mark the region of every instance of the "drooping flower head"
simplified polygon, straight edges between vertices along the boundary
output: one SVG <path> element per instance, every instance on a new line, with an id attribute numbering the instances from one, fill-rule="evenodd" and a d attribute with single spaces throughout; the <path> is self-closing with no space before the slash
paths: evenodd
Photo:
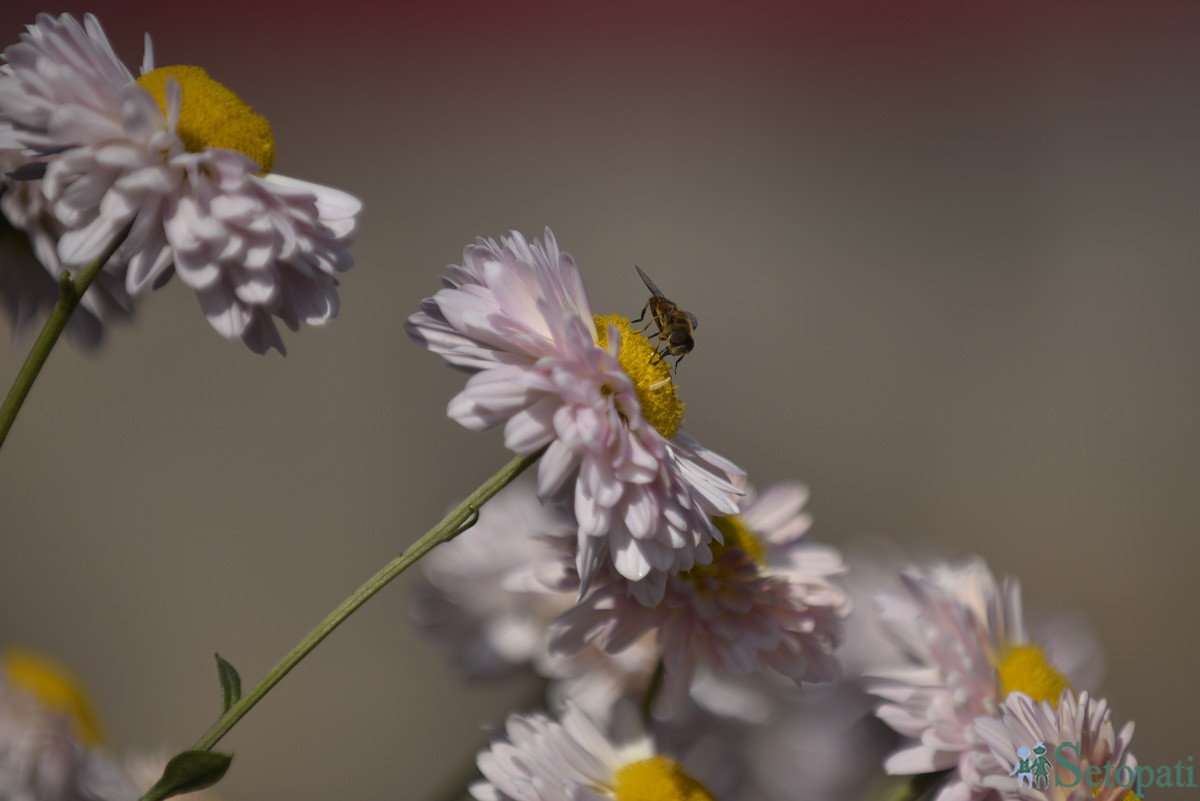
<path id="1" fill-rule="evenodd" d="M 509 716 L 504 733 L 496 735 L 490 748 L 480 753 L 477 762 L 485 780 L 469 788 L 476 801 L 676 801 L 712 801 L 713 796 L 676 761 L 656 751 L 653 741 L 636 725 L 636 717 L 621 715 L 622 724 L 613 739 L 605 736 L 578 708 L 567 706 L 559 723 L 541 714 Z"/>
<path id="2" fill-rule="evenodd" d="M 538 495 L 545 501 L 563 490 L 572 496 L 578 526 L 576 564 L 585 589 L 608 558 L 642 604 L 654 604 L 663 596 L 667 575 L 710 560 L 709 542 L 717 535 L 710 518 L 735 512 L 737 467 L 679 433 L 682 412 L 667 363 L 654 353 L 654 346 L 619 316 L 594 317 L 574 258 L 562 252 L 548 228 L 543 242 L 528 242 L 516 231 L 499 242 L 481 239 L 464 250 L 462 265 L 450 265 L 441 291 L 422 302 L 422 311 L 410 317 L 405 328 L 416 342 L 443 356 L 449 364 L 475 373 L 449 405 L 448 414 L 470 430 L 481 431 L 503 426 L 506 447 L 525 456 L 546 448 L 538 467 Z"/>
<path id="3" fill-rule="evenodd" d="M 255 352 L 284 348 L 273 317 L 295 330 L 301 321 L 316 326 L 336 315 L 338 304 L 336 275 L 352 266 L 348 250 L 362 203 L 343 192 L 270 173 L 275 146 L 267 122 L 198 67 L 178 66 L 155 69 L 149 43 L 138 80 L 116 57 L 96 19 L 88 14 L 82 26 L 68 15 L 55 18 L 42 14 L 20 41 L 4 50 L 0 82 L 0 158 L 17 152 L 26 163 L 13 173 L 18 180 L 42 179 L 37 187 L 58 224 L 57 256 L 69 269 L 99 257 L 120 243 L 104 269 L 123 274 L 131 296 L 163 283 L 174 273 L 196 292 L 210 325 L 227 337 L 239 337 Z"/>
<path id="4" fill-rule="evenodd" d="M 836 679 L 840 672 L 834 653 L 848 605 L 847 595 L 834 578 L 843 571 L 840 555 L 834 549 L 803 540 L 811 520 L 803 508 L 808 490 L 798 484 L 774 486 L 760 497 L 748 491 L 741 514 L 719 517 L 714 524 L 723 532 L 723 542 L 713 546 L 714 560 L 674 573 L 667 581 L 663 601 L 652 608 L 633 602 L 623 577 L 612 570 L 601 575 L 591 593 L 555 621 L 553 647 L 570 654 L 590 644 L 610 653 L 619 653 L 650 631 L 654 631 L 662 654 L 664 677 L 654 712 L 661 718 L 677 713 L 687 698 L 697 670 L 701 665 L 739 675 L 768 669 L 796 681 L 828 682 Z"/>
<path id="5" fill-rule="evenodd" d="M 1029 640 L 1021 605 L 1019 584 L 1011 578 L 999 583 L 982 560 L 977 558 L 956 566 L 941 563 L 923 571 L 913 570 L 900 574 L 900 591 L 879 596 L 879 622 L 907 654 L 909 664 L 868 670 L 868 689 L 881 700 L 876 714 L 888 725 L 914 742 L 890 755 L 884 766 L 890 774 L 918 774 L 958 767 L 939 791 L 938 801 L 961 801 L 985 796 L 988 791 L 979 784 L 971 754 L 981 746 L 972 728 L 977 717 L 997 718 L 1002 702 L 1014 691 L 1024 692 L 1038 701 L 1055 702 L 1072 683 L 1041 647 Z"/>
<path id="6" fill-rule="evenodd" d="M 971 755 L 977 785 L 996 791 L 1004 801 L 1132 801 L 1145 796 L 1145 790 L 1153 781 L 1155 771 L 1139 772 L 1136 758 L 1127 750 L 1135 726 L 1127 722 L 1118 735 L 1113 726 L 1107 701 L 1065 690 L 1058 699 L 1037 701 L 1025 693 L 1013 692 L 1001 706 L 998 717 L 978 718 L 974 723 L 974 732 L 986 746 Z"/>

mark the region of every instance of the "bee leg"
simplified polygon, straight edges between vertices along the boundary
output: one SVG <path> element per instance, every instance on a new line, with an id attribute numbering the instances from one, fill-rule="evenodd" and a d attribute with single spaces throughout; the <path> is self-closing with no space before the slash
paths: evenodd
<path id="1" fill-rule="evenodd" d="M 650 307 L 652 303 L 648 302 L 643 308 L 641 313 L 637 319 L 631 321 L 631 325 L 642 321 L 645 317 L 647 311 Z M 649 327 L 654 321 L 653 316 L 639 332 L 643 332 L 649 328 Z"/>

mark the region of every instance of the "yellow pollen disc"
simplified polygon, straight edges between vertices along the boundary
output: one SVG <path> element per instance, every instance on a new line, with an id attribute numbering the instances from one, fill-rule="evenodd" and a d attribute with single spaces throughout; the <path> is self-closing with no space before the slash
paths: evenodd
<path id="1" fill-rule="evenodd" d="M 200 67 L 179 65 L 158 68 L 139 77 L 136 82 L 150 93 L 161 110 L 166 114 L 166 81 L 173 77 L 180 87 L 181 104 L 177 132 L 189 152 L 201 152 L 207 147 L 231 149 L 245 154 L 260 166 L 260 175 L 269 172 L 273 165 L 275 146 L 269 123 L 265 118 L 257 114 L 233 92 L 213 79 Z"/>
<path id="2" fill-rule="evenodd" d="M 10 687 L 23 691 L 35 699 L 40 705 L 53 712 L 67 716 L 72 722 L 75 736 L 81 744 L 92 747 L 102 745 L 103 739 L 97 717 L 81 684 L 63 665 L 50 657 L 32 650 L 16 647 L 6 647 L 0 659 L 4 678 Z"/>
<path id="3" fill-rule="evenodd" d="M 684 772 L 678 763 L 662 755 L 658 755 L 651 758 L 628 764 L 616 772 L 613 797 L 618 801 L 714 801 L 714 797 L 696 780 Z"/>
<path id="4" fill-rule="evenodd" d="M 1049 701 L 1056 706 L 1063 691 L 1071 687 L 1069 681 L 1056 669 L 1049 662 L 1043 651 L 1038 646 L 1027 644 L 1009 646 L 1002 653 L 997 666 L 1001 701 L 1014 691 L 1022 691 L 1038 702 Z"/>
<path id="5" fill-rule="evenodd" d="M 664 359 L 657 354 L 654 346 L 647 337 L 632 329 L 627 318 L 617 315 L 595 315 L 594 319 L 599 338 L 597 344 L 601 347 L 607 347 L 607 328 L 610 323 L 619 329 L 621 338 L 619 356 L 620 366 L 634 383 L 643 418 L 667 439 L 673 439 L 677 434 L 683 418 L 684 405 L 677 397 L 669 366 Z"/>
<path id="6" fill-rule="evenodd" d="M 743 522 L 738 516 L 713 517 L 713 524 L 721 533 L 723 537 L 723 544 L 714 541 L 711 546 L 714 560 L 727 550 L 734 548 L 742 550 L 761 567 L 766 563 L 766 546 Z"/>

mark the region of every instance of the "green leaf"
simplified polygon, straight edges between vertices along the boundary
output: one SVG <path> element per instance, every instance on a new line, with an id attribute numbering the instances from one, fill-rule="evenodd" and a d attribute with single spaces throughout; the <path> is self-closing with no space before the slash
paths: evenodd
<path id="1" fill-rule="evenodd" d="M 218 654 L 214 654 L 217 662 L 218 672 L 222 695 L 222 713 L 228 712 L 230 708 L 240 700 L 242 691 L 240 677 L 235 668 Z"/>
<path id="2" fill-rule="evenodd" d="M 168 762 L 160 779 L 139 801 L 159 801 L 177 795 L 204 789 L 218 782 L 225 774 L 232 760 L 232 755 L 208 751 L 185 751 L 175 756 Z"/>

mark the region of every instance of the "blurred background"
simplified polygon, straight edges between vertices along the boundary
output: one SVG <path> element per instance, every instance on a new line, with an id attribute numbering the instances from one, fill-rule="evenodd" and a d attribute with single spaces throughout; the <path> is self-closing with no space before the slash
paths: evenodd
<path id="1" fill-rule="evenodd" d="M 48 8 L 7 0 L 0 9 L 0 43 L 12 43 L 39 11 L 97 12 L 118 53 L 135 71 L 149 30 L 159 64 L 200 64 L 271 121 L 278 143 L 276 172 L 346 189 L 366 200 L 354 269 L 343 278 L 341 315 L 325 328 L 285 334 L 289 355 L 260 357 L 212 332 L 191 292 L 176 281 L 144 300 L 134 325 L 117 325 L 97 355 L 57 348 L 0 455 L 0 639 L 53 652 L 84 678 L 116 748 L 191 745 L 220 711 L 212 653 L 219 650 L 251 684 L 335 604 L 509 458 L 497 435 L 470 435 L 443 413 L 464 379 L 408 340 L 401 326 L 473 238 L 550 227 L 581 266 L 595 310 L 636 315 L 647 298 L 634 262 L 701 322 L 695 350 L 678 372 L 689 432 L 746 468 L 757 485 L 795 477 L 811 485 L 815 538 L 869 552 L 885 543 L 916 555 L 984 556 L 996 571 L 1020 577 L 1030 615 L 1070 608 L 1091 622 L 1107 658 L 1103 689 L 1120 719 L 1138 722 L 1132 749 L 1142 763 L 1174 763 L 1200 753 L 1200 695 L 1196 688 L 1200 492 L 1200 315 L 1200 7 L 1194 4 L 553 2 L 376 4 L 217 0 L 194 7 L 107 0 Z M 411 573 L 389 587 L 304 662 L 223 743 L 238 756 L 219 794 L 224 799 L 424 798 L 459 775 L 485 740 L 480 727 L 525 704 L 531 687 L 519 679 L 469 686 L 409 622 L 407 607 L 420 577 Z M 5 387 L 24 353 L 23 343 L 0 353 Z M 1196 798 L 1195 791 L 1156 790 L 1156 798 Z"/>

